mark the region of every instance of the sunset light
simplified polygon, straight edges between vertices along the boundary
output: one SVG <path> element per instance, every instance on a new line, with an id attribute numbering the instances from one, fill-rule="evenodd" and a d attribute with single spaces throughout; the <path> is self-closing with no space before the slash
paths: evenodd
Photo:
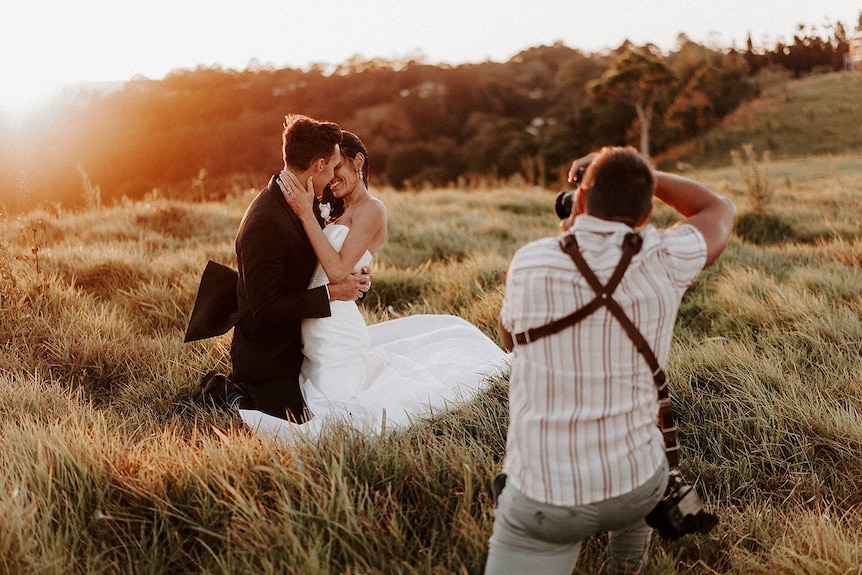
<path id="1" fill-rule="evenodd" d="M 88 0 L 76 4 L 40 0 L 30 3 L 5 3 L 0 11 L 0 205 L 19 209 L 43 203 L 78 204 L 98 191 L 104 202 L 143 197 L 154 191 L 217 197 L 235 186 L 237 175 L 267 172 L 280 156 L 267 142 L 278 137 L 279 117 L 295 110 L 358 128 L 375 137 L 385 163 L 373 175 L 398 187 L 427 180 L 441 184 L 470 174 L 491 172 L 504 179 L 518 174 L 539 185 L 554 177 L 568 149 L 558 138 L 567 131 L 585 147 L 584 122 L 597 123 L 591 136 L 599 141 L 636 141 L 648 155 L 649 132 L 619 109 L 601 109 L 614 92 L 590 88 L 629 46 L 639 46 L 652 59 L 667 59 L 685 77 L 696 70 L 685 58 L 720 58 L 729 69 L 720 73 L 706 68 L 689 80 L 665 72 L 657 91 L 676 100 L 664 102 L 661 150 L 715 125 L 725 114 L 756 93 L 759 81 L 750 77 L 766 62 L 782 65 L 796 75 L 813 69 L 838 69 L 859 18 L 859 6 L 851 0 L 695 3 L 679 0 L 595 4 L 586 9 L 571 0 L 547 0 L 537 3 L 499 0 L 492 9 L 462 0 L 441 0 L 423 5 L 386 0 L 356 9 L 344 0 L 329 4 L 260 0 L 242 5 L 226 0 L 197 5 L 159 0 L 147 4 Z M 824 40 L 843 51 L 839 56 L 821 50 L 816 64 L 789 51 L 816 49 Z M 724 97 L 704 105 L 704 88 Z"/>
<path id="2" fill-rule="evenodd" d="M 0 574 L 512 574 L 647 573 L 654 575 L 862 574 L 862 0 L 0 0 Z"/>
<path id="3" fill-rule="evenodd" d="M 560 41 L 573 48 L 592 52 L 616 47 L 627 39 L 639 44 L 653 43 L 663 49 L 672 49 L 681 33 L 698 42 L 743 48 L 749 35 L 756 44 L 792 39 L 798 24 L 819 28 L 837 21 L 854 28 L 861 6 L 854 0 L 827 0 L 697 2 L 674 0 L 586 3 L 567 0 L 499 0 L 491 4 L 448 0 L 429 2 L 401 2 L 394 0 L 364 3 L 360 8 L 342 0 L 331 2 L 257 0 L 246 3 L 218 0 L 210 2 L 176 2 L 161 0 L 146 3 L 91 0 L 72 2 L 36 0 L 29 2 L 5 2 L 0 10 L 0 112 L 15 119 L 57 97 L 65 87 L 94 82 L 123 82 L 138 76 L 160 79 L 172 70 L 214 66 L 242 70 L 250 64 L 304 68 L 314 63 L 339 64 L 353 57 L 395 59 L 423 57 L 430 63 L 505 61 L 524 49 Z"/>

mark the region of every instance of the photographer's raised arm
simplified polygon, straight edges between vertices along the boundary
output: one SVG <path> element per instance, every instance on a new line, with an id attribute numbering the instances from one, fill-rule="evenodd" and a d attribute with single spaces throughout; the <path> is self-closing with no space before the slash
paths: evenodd
<path id="1" fill-rule="evenodd" d="M 736 209 L 731 199 L 716 194 L 708 188 L 688 178 L 663 172 L 655 171 L 654 175 L 656 184 L 654 195 L 685 217 L 685 222 L 694 226 L 701 232 L 705 239 L 707 247 L 706 265 L 713 263 L 723 251 L 727 244 L 734 225 Z"/>

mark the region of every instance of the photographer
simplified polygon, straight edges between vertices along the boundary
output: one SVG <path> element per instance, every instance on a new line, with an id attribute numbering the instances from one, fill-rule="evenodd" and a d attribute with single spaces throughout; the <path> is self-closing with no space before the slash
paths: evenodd
<path id="1" fill-rule="evenodd" d="M 657 394 L 652 371 L 604 300 L 611 297 L 644 337 L 661 365 L 666 364 L 676 316 L 683 294 L 704 267 L 710 264 L 725 250 L 736 215 L 733 203 L 690 179 L 652 170 L 633 148 L 607 148 L 574 161 L 568 177 L 584 174 L 579 188 L 572 194 L 571 213 L 561 222 L 562 236 L 534 241 L 519 249 L 510 264 L 499 326 L 505 347 L 513 353 L 509 393 L 510 419 L 503 471 L 507 481 L 498 498 L 485 573 L 572 573 L 584 538 L 598 532 L 609 531 L 606 573 L 634 573 L 644 569 L 652 530 L 643 520 L 661 498 L 668 480 L 668 465 L 661 433 L 657 426 Z M 651 213 L 653 195 L 679 212 L 686 219 L 664 231 L 647 224 L 636 237 L 632 229 L 644 225 Z M 572 325 L 536 339 L 534 330 L 582 309 L 587 311 Z M 583 272 L 569 251 L 574 247 L 591 273 Z"/>

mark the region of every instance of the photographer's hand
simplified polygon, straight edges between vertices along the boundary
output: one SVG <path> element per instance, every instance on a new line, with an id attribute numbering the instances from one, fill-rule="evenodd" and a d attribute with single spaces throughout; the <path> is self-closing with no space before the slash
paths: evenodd
<path id="1" fill-rule="evenodd" d="M 574 160 L 568 173 L 568 182 L 577 186 L 577 188 L 571 192 L 572 196 L 571 211 L 570 215 L 560 221 L 559 226 L 562 233 L 571 228 L 577 215 L 583 212 L 583 194 L 582 181 L 585 171 L 598 154 L 594 152 Z"/>
<path id="2" fill-rule="evenodd" d="M 568 173 L 568 183 L 575 183 L 578 178 L 578 171 L 582 168 L 587 168 L 597 155 L 595 151 L 584 156 L 573 161 L 573 162 Z"/>
<path id="3" fill-rule="evenodd" d="M 561 232 L 568 231 L 573 226 L 575 219 L 581 212 L 581 189 L 578 188 L 572 192 L 573 196 L 572 203 L 572 209 L 570 215 L 564 219 L 560 220 L 559 225 Z"/>

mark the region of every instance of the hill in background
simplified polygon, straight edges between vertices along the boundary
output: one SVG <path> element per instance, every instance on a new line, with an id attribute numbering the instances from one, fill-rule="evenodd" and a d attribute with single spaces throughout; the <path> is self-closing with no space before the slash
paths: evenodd
<path id="1" fill-rule="evenodd" d="M 842 72 L 811 76 L 798 80 L 775 78 L 760 78 L 765 85 L 759 97 L 743 104 L 709 132 L 686 143 L 672 148 L 656 158 L 658 165 L 671 170 L 680 162 L 701 167 L 724 166 L 730 164 L 730 151 L 750 142 L 757 151 L 769 151 L 773 159 L 786 159 L 815 155 L 838 154 L 862 149 L 862 72 Z"/>
<path id="2" fill-rule="evenodd" d="M 721 51 L 683 39 L 670 54 L 626 43 L 610 53 L 587 54 L 558 43 L 526 50 L 504 63 L 487 62 L 450 67 L 431 66 L 421 62 L 351 61 L 330 71 L 258 68 L 239 71 L 205 67 L 178 71 L 159 81 L 136 79 L 111 92 L 93 91 L 45 111 L 45 116 L 20 130 L 0 130 L 0 213 L 25 212 L 37 206 L 75 208 L 158 196 L 195 201 L 216 200 L 258 186 L 282 164 L 280 146 L 282 121 L 285 113 L 301 113 L 335 122 L 360 135 L 370 151 L 372 185 L 410 191 L 445 186 L 465 190 L 505 184 L 523 188 L 564 189 L 571 160 L 605 145 L 636 145 L 663 167 L 729 165 L 729 151 L 750 143 L 757 151 L 768 149 L 778 158 L 810 153 L 835 153 L 858 147 L 859 76 L 837 73 L 789 81 L 812 73 L 817 54 L 808 54 L 804 37 L 794 43 L 801 69 L 779 59 L 787 46 L 765 53 Z M 837 58 L 847 46 L 837 35 L 818 54 L 827 58 L 817 70 L 840 70 Z"/>

